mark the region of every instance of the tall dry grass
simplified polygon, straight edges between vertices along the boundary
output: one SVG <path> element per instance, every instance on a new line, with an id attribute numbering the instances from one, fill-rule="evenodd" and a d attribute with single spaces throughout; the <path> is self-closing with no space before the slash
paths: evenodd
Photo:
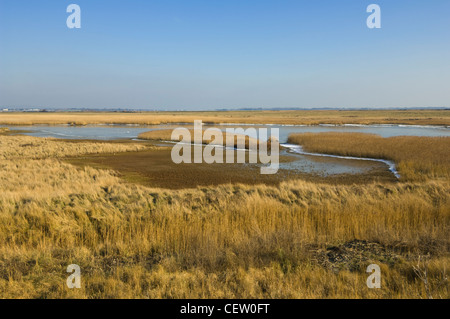
<path id="1" fill-rule="evenodd" d="M 0 295 L 5 298 L 316 298 L 413 298 L 426 297 L 425 285 L 415 276 L 413 268 L 417 256 L 430 254 L 429 272 L 430 282 L 438 281 L 449 260 L 450 193 L 448 180 L 408 183 L 335 186 L 309 183 L 300 181 L 282 183 L 279 187 L 230 185 L 173 191 L 147 188 L 121 182 L 114 172 L 89 168 L 79 169 L 58 160 L 68 152 L 60 148 L 43 159 L 35 159 L 34 152 L 21 152 L 20 145 L 30 142 L 27 137 L 3 137 L 0 146 L 0 154 L 21 154 L 17 159 L 0 159 Z M 367 290 L 365 269 L 372 262 L 382 266 L 383 290 Z M 73 263 L 81 265 L 83 289 L 68 290 L 65 284 L 67 276 L 66 266 Z M 433 292 L 434 297 L 449 298 L 448 283 Z M 344 263 L 333 263 L 329 258 L 329 253 L 337 251 Z M 356 239 L 361 244 L 352 248 L 345 248 Z M 78 148 L 67 153 L 85 152 L 86 148 Z"/>
<path id="2" fill-rule="evenodd" d="M 136 144 L 103 143 L 83 142 L 71 143 L 51 138 L 39 138 L 27 136 L 0 136 L 0 160 L 23 159 L 34 159 L 57 158 L 87 154 L 115 153 L 137 151 L 146 149 L 148 146 Z"/>
<path id="3" fill-rule="evenodd" d="M 442 179 L 449 180 L 450 176 L 450 137 L 426 137 L 404 136 L 385 138 L 377 135 L 358 133 L 330 133 L 314 133 L 294 134 L 289 137 L 289 143 L 302 145 L 305 151 L 346 156 L 377 158 L 392 160 L 396 163 L 403 180 L 408 181 L 413 181 L 430 179 Z"/>

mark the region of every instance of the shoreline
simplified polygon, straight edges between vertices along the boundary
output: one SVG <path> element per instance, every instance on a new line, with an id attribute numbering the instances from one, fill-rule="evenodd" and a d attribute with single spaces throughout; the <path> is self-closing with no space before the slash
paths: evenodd
<path id="1" fill-rule="evenodd" d="M 322 157 L 336 158 L 350 160 L 371 161 L 384 163 L 389 167 L 389 171 L 398 179 L 402 178 L 396 168 L 396 164 L 392 161 L 384 159 L 369 158 L 348 156 L 344 156 L 322 153 L 316 153 L 308 152 L 304 151 L 301 145 L 294 144 L 290 144 L 285 144 L 281 144 L 281 146 L 296 154 L 311 156 Z"/>

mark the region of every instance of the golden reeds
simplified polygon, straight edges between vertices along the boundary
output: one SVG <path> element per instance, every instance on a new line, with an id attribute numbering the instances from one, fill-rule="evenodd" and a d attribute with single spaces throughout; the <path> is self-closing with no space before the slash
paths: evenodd
<path id="1" fill-rule="evenodd" d="M 377 135 L 358 133 L 331 133 L 315 133 L 293 134 L 289 137 L 289 143 L 302 145 L 306 151 L 311 152 L 348 156 L 376 158 L 392 160 L 396 163 L 403 180 L 409 181 L 441 178 L 448 180 L 450 177 L 450 137 L 426 137 L 404 136 L 385 138 Z"/>
<path id="2" fill-rule="evenodd" d="M 295 181 L 282 183 L 279 187 L 230 185 L 173 191 L 149 188 L 121 182 L 114 172 L 90 168 L 78 169 L 57 159 L 68 153 L 64 149 L 59 148 L 44 159 L 34 159 L 33 153 L 19 151 L 20 157 L 0 160 L 0 295 L 4 298 L 318 298 L 426 298 L 425 286 L 414 274 L 413 266 L 417 263 L 417 256 L 429 254 L 429 282 L 437 282 L 449 260 L 450 187 L 448 180 L 392 184 L 344 185 L 336 186 Z M 365 268 L 372 263 L 381 264 L 383 289 L 367 289 Z M 82 269 L 82 289 L 69 290 L 66 286 L 66 266 L 77 263 Z M 0 140 L 0 154 L 11 154 L 30 141 L 25 137 L 5 137 Z M 329 266 L 328 255 L 332 247 L 350 254 L 341 256 L 346 262 Z M 445 283 L 433 292 L 435 298 L 449 298 L 449 287 Z M 98 142 L 81 149 L 71 150 L 68 154 L 98 147 Z M 356 240 L 359 246 L 346 250 L 346 245 Z M 370 245 L 376 245 L 381 251 L 373 250 Z"/>
<path id="3" fill-rule="evenodd" d="M 0 136 L 0 159 L 8 160 L 15 159 L 23 159 L 28 158 L 33 159 L 56 158 L 87 154 L 115 153 L 145 150 L 148 146 L 140 144 L 99 143 L 85 142 L 70 143 L 52 138 L 39 138 L 27 136 Z"/>
<path id="4" fill-rule="evenodd" d="M 217 140 L 216 137 L 212 138 L 204 138 L 206 130 L 202 130 L 202 138 L 201 143 L 206 145 L 207 144 L 217 145 L 224 146 L 227 144 L 227 139 L 232 139 L 233 147 L 239 147 L 244 146 L 244 148 L 249 149 L 252 144 L 254 149 L 256 149 L 260 146 L 261 142 L 257 139 L 246 135 L 237 134 L 233 134 L 226 132 L 222 132 L 217 129 L 215 131 L 223 136 Z M 138 138 L 146 140 L 167 141 L 173 141 L 178 142 L 182 140 L 182 136 L 177 136 L 172 140 L 172 134 L 174 130 L 156 130 L 139 134 Z M 190 138 L 189 143 L 194 143 L 194 130 L 189 128 Z M 271 139 L 266 143 L 269 150 L 271 146 Z"/>

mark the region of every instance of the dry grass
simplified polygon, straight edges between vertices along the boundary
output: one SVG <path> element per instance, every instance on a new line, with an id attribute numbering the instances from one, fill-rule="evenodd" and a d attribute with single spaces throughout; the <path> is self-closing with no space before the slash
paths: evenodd
<path id="1" fill-rule="evenodd" d="M 49 138 L 39 138 L 27 136 L 0 136 L 0 160 L 23 159 L 34 159 L 57 158 L 87 154 L 96 154 L 113 153 L 137 151 L 147 149 L 145 145 L 139 144 L 99 143 L 82 142 L 78 143 L 68 143 L 57 139 Z"/>
<path id="2" fill-rule="evenodd" d="M 410 181 L 432 179 L 443 179 L 448 180 L 450 177 L 450 137 L 424 137 L 404 136 L 384 138 L 377 135 L 358 133 L 306 133 L 304 134 L 294 134 L 289 137 L 289 143 L 302 145 L 306 151 L 313 152 L 347 156 L 365 157 L 386 159 L 395 161 L 403 180 Z"/>
<path id="3" fill-rule="evenodd" d="M 0 113 L 0 125 L 65 124 L 81 125 L 92 124 L 151 124 L 174 123 L 192 123 L 196 120 L 201 120 L 205 123 L 247 123 L 270 124 L 304 124 L 308 125 L 327 124 L 395 124 L 428 125 L 450 125 L 450 110 L 373 110 L 367 111 L 310 110 L 306 111 L 258 111 L 200 112 L 165 112 L 117 113 L 92 113 L 86 112 L 64 113 Z"/>
<path id="4" fill-rule="evenodd" d="M 295 181 L 283 183 L 278 187 L 231 185 L 174 191 L 163 190 L 122 183 L 113 172 L 89 168 L 79 169 L 63 163 L 57 158 L 66 154 L 53 154 L 47 159 L 34 159 L 30 151 L 14 161 L 2 158 L 0 204 L 0 295 L 5 298 L 302 298 L 412 298 L 427 297 L 427 290 L 414 272 L 417 255 L 430 254 L 429 270 L 430 282 L 437 281 L 449 260 L 450 184 L 446 181 L 336 186 Z M 379 263 L 382 269 L 382 290 L 367 289 L 365 268 L 371 263 Z M 67 264 L 81 265 L 83 289 L 68 290 L 65 285 Z M 8 155 L 27 141 L 26 137 L 2 137 L 1 152 Z M 345 245 L 355 239 L 367 241 L 352 249 L 351 260 L 347 258 Z M 449 298 L 449 287 L 446 283 L 433 292 L 434 297 Z M 335 252 L 347 262 L 336 264 L 326 254 Z M 381 247 L 379 252 L 369 248 L 372 242 Z"/>
<path id="5" fill-rule="evenodd" d="M 255 138 L 250 137 L 246 135 L 235 134 L 231 134 L 226 132 L 222 132 L 222 140 L 207 139 L 203 138 L 204 134 L 206 130 L 202 130 L 202 144 L 208 144 L 225 146 L 229 138 L 233 139 L 233 147 L 240 147 L 239 143 L 243 143 L 245 149 L 249 149 L 252 144 L 254 149 L 255 149 L 261 145 L 261 141 Z M 158 130 L 146 132 L 139 134 L 138 138 L 143 140 L 164 141 L 173 141 L 180 142 L 182 135 L 172 140 L 172 134 L 173 130 Z M 190 142 L 194 144 L 194 130 L 190 128 Z M 267 144 L 268 149 L 270 150 L 271 142 L 270 139 Z"/>

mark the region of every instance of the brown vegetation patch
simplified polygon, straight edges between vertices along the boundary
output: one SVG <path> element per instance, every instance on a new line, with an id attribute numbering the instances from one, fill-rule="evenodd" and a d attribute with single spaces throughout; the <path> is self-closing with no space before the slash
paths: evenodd
<path id="1" fill-rule="evenodd" d="M 149 187 L 157 187 L 169 189 L 195 188 L 201 186 L 212 186 L 226 184 L 240 184 L 255 185 L 259 184 L 272 185 L 278 185 L 282 182 L 296 179 L 331 184 L 364 184 L 376 181 L 381 182 L 395 182 L 395 178 L 386 170 L 375 169 L 366 173 L 358 174 L 340 174 L 325 176 L 297 171 L 280 169 L 277 174 L 267 175 L 262 175 L 260 171 L 261 164 L 221 164 L 217 163 L 213 164 L 188 164 L 184 163 L 174 164 L 171 158 L 171 149 L 162 147 L 145 151 L 98 155 L 80 156 L 65 159 L 69 163 L 83 167 L 89 166 L 100 169 L 110 169 L 116 171 L 125 180 L 132 183 L 137 183 Z M 290 156 L 280 156 L 280 163 L 295 160 Z"/>
<path id="2" fill-rule="evenodd" d="M 343 244 L 329 247 L 325 249 L 317 250 L 315 258 L 319 264 L 328 269 L 338 272 L 343 270 L 354 271 L 359 271 L 373 263 L 380 262 L 391 265 L 395 264 L 402 257 L 391 249 L 387 248 L 379 243 L 362 240 L 353 240 Z"/>

